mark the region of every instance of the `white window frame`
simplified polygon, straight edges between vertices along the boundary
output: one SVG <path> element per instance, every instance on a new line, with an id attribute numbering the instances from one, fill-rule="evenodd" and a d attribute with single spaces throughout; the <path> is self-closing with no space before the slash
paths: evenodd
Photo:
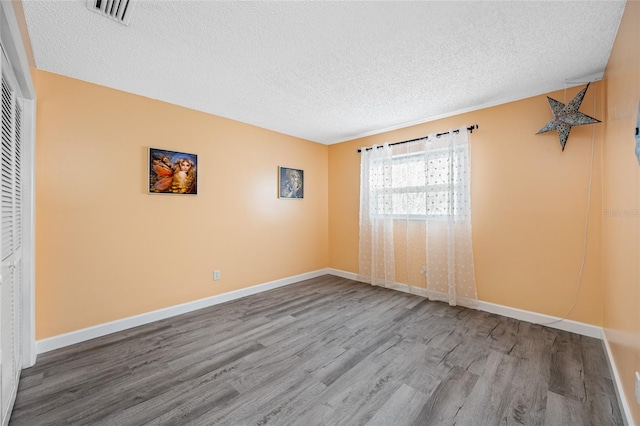
<path id="1" fill-rule="evenodd" d="M 429 193 L 441 192 L 448 185 L 437 184 L 414 186 L 403 186 L 388 188 L 375 189 L 373 182 L 370 182 L 371 202 L 370 211 L 371 217 L 381 218 L 384 216 L 396 219 L 422 221 L 449 221 L 452 215 L 450 201 L 448 207 L 448 212 L 440 214 L 413 214 L 394 212 L 385 215 L 375 203 L 378 199 L 377 195 L 381 195 L 385 193 L 395 194 L 414 193 L 425 193 L 425 202 Z M 430 159 L 445 158 L 449 158 L 449 149 L 440 148 L 433 150 L 399 154 L 392 156 L 392 162 L 402 164 L 410 161 L 414 158 L 419 158 L 426 162 Z M 388 160 L 379 159 L 372 162 L 371 167 L 375 167 L 375 163 L 381 163 Z M 456 167 L 451 167 L 450 173 L 455 173 Z M 462 152 L 462 147 L 455 150 Z"/>

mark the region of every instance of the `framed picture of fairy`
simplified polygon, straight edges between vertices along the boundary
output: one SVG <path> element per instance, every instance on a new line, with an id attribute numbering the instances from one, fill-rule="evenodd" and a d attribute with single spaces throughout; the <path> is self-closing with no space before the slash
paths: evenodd
<path id="1" fill-rule="evenodd" d="M 300 199 L 304 198 L 304 170 L 285 167 L 279 167 L 279 198 L 284 199 Z"/>
<path id="2" fill-rule="evenodd" d="M 149 194 L 180 194 L 197 195 L 197 175 L 198 167 L 196 154 L 192 154 L 181 152 L 149 147 Z"/>

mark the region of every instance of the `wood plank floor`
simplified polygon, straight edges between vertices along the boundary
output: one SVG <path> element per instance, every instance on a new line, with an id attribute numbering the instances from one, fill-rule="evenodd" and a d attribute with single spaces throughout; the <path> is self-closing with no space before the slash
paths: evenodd
<path id="1" fill-rule="evenodd" d="M 410 295 L 328 275 L 43 354 L 33 368 L 23 371 L 10 425 L 362 425 L 623 425 L 601 341 L 483 312 L 430 301 Z"/>

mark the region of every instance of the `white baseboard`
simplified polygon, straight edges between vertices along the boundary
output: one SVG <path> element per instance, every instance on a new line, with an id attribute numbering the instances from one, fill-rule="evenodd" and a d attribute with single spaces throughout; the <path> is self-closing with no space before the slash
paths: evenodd
<path id="1" fill-rule="evenodd" d="M 476 309 L 504 316 L 511 318 L 542 325 L 549 327 L 599 339 L 602 337 L 602 328 L 597 326 L 575 321 L 533 312 L 487 302 L 479 301 Z"/>
<path id="2" fill-rule="evenodd" d="M 358 274 L 332 268 L 326 268 L 269 282 L 238 290 L 166 308 L 98 325 L 37 341 L 36 345 L 38 354 L 43 353 L 106 335 L 211 306 L 223 303 L 269 290 L 328 274 L 352 280 L 358 281 Z M 601 327 L 555 317 L 533 312 L 487 302 L 479 301 L 477 309 L 483 311 L 533 323 L 545 325 L 554 328 L 596 338 L 603 340 L 618 395 L 627 424 L 632 420 L 629 408 L 607 338 Z"/>
<path id="3" fill-rule="evenodd" d="M 626 425 L 633 425 L 633 421 L 628 401 L 627 401 L 617 367 L 616 366 L 606 334 L 601 327 L 575 321 L 563 319 L 547 315 L 482 301 L 479 301 L 476 308 L 479 310 L 537 324 L 545 325 L 549 327 L 599 339 L 602 339 L 612 375 L 618 399 L 620 403 L 623 417 Z M 341 277 L 358 281 L 358 275 L 350 272 L 328 268 L 328 273 Z M 399 288 L 399 290 L 419 295 L 419 291 L 408 290 L 405 288 Z"/>
<path id="4" fill-rule="evenodd" d="M 624 420 L 626 425 L 634 425 L 629 404 L 626 398 L 619 373 L 604 329 L 602 331 L 602 341 L 609 364 L 610 370 L 613 376 L 612 378 L 615 385 L 616 392 Z"/>
<path id="5" fill-rule="evenodd" d="M 281 279 L 226 293 L 178 305 L 110 322 L 44 339 L 36 342 L 38 354 L 42 353 L 145 324 L 244 297 L 301 281 L 329 274 L 353 280 L 359 280 L 357 274 L 332 268 L 326 268 L 315 271 Z M 477 309 L 483 311 L 538 324 L 591 337 L 602 338 L 602 331 L 601 327 L 559 318 L 542 314 L 487 302 L 479 301 Z"/>
<path id="6" fill-rule="evenodd" d="M 533 323 L 547 326 L 553 328 L 571 332 L 586 336 L 600 339 L 602 336 L 602 329 L 601 327 L 570 320 L 564 320 L 560 318 L 538 313 L 482 301 L 478 301 L 476 309 L 483 311 Z M 329 268 L 327 273 L 341 277 L 358 281 L 358 275 L 350 272 Z M 420 291 L 425 289 L 418 288 L 414 291 L 398 288 L 402 291 L 414 294 L 420 294 Z"/>
<path id="7" fill-rule="evenodd" d="M 340 277 L 353 280 L 358 281 L 358 275 L 354 273 L 336 269 L 332 268 L 327 268 L 326 270 L 328 274 L 334 275 Z"/>
<path id="8" fill-rule="evenodd" d="M 320 276 L 331 273 L 327 268 L 318 270 L 281 279 L 206 298 L 145 313 L 59 335 L 37 341 L 36 345 L 38 354 L 47 352 L 74 344 L 157 321 L 237 299 Z"/>

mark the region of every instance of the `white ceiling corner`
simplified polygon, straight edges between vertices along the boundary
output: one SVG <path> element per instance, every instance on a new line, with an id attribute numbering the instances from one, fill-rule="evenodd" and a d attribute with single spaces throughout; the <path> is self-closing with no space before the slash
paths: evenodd
<path id="1" fill-rule="evenodd" d="M 137 0 L 129 26 L 123 26 L 88 10 L 85 0 L 22 0 L 37 68 L 236 120 L 321 143 L 329 144 L 553 91 L 602 78 L 624 8 L 624 0 L 594 1 L 519 1 L 327 2 L 229 2 L 182 0 Z"/>

